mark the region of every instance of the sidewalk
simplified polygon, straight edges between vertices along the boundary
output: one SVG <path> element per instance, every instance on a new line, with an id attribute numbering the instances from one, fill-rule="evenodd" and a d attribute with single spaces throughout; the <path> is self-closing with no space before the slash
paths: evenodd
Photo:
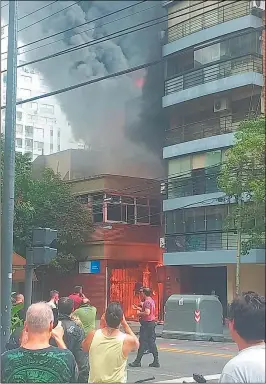
<path id="1" fill-rule="evenodd" d="M 129 321 L 127 322 L 135 334 L 139 334 L 140 324 L 139 322 Z M 230 335 L 229 330 L 225 325 L 224 328 L 224 342 L 232 342 L 232 340 Z M 163 325 L 162 324 L 158 324 L 155 329 L 156 329 L 156 333 L 157 337 L 162 337 L 163 327 Z M 97 322 L 97 327 L 99 326 L 99 322 Z"/>

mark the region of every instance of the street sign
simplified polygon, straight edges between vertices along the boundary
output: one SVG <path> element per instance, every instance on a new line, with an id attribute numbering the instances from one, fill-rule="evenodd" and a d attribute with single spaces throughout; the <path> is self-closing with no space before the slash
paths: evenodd
<path id="1" fill-rule="evenodd" d="M 96 274 L 100 273 L 100 261 L 98 260 L 94 260 L 96 261 L 91 261 L 79 262 L 79 274 Z"/>
<path id="2" fill-rule="evenodd" d="M 182 297 L 178 302 L 179 305 L 183 305 L 184 303 L 184 299 Z"/>
<path id="3" fill-rule="evenodd" d="M 195 310 L 195 314 L 194 318 L 197 323 L 201 322 L 200 321 L 200 310 Z"/>

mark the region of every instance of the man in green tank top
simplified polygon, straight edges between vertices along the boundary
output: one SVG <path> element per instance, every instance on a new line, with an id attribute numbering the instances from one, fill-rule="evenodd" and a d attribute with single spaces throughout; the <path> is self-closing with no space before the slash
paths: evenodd
<path id="1" fill-rule="evenodd" d="M 88 333 L 96 328 L 96 313 L 97 311 L 95 307 L 91 305 L 89 299 L 85 298 L 84 300 L 83 298 L 83 304 L 77 309 L 73 312 L 74 316 L 78 317 L 82 324 L 84 329 L 85 335 L 87 337 Z"/>

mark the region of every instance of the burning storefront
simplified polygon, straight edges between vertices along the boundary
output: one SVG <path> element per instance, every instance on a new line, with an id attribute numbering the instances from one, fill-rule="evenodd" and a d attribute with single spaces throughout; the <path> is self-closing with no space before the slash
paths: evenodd
<path id="1" fill-rule="evenodd" d="M 82 250 L 82 260 L 76 270 L 67 276 L 53 276 L 49 274 L 45 285 L 59 290 L 61 295 L 68 295 L 75 284 L 82 284 L 86 295 L 91 299 L 92 304 L 96 306 L 100 316 L 109 301 L 119 301 L 122 305 L 127 319 L 136 320 L 136 313 L 132 309 L 132 305 L 140 303 L 138 294 L 140 286 L 148 286 L 152 288 L 154 298 L 157 304 L 157 319 L 162 318 L 163 292 L 163 283 L 158 281 L 158 275 L 157 271 L 162 261 L 162 251 L 160 247 L 161 225 L 160 183 L 156 180 L 112 175 L 102 175 L 80 180 L 70 181 L 71 188 L 74 195 L 92 211 L 94 230 L 89 240 Z"/>

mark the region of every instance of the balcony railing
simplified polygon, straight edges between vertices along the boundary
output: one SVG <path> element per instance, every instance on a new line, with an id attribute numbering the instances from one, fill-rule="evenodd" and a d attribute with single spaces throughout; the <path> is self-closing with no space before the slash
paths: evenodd
<path id="1" fill-rule="evenodd" d="M 168 185 L 168 199 L 177 198 L 188 196 L 199 195 L 209 193 L 214 193 L 219 191 L 217 183 L 217 177 L 220 171 L 220 165 L 216 165 L 208 168 L 204 168 L 198 169 L 191 172 L 195 172 L 193 176 L 185 177 L 174 177 L 169 178 Z"/>
<path id="2" fill-rule="evenodd" d="M 238 129 L 239 123 L 249 117 L 251 116 L 248 112 L 246 113 L 236 114 L 224 116 L 223 117 L 217 116 L 206 120 L 180 125 L 174 128 L 170 129 L 166 131 L 165 145 L 168 146 L 181 143 L 200 139 L 217 135 L 225 134 L 234 132 Z M 252 112 L 252 118 L 254 115 Z"/>
<path id="3" fill-rule="evenodd" d="M 194 69 L 173 78 L 165 81 L 165 95 L 177 92 L 193 87 L 210 82 L 235 75 L 241 73 L 249 72 L 253 72 L 262 73 L 262 60 L 261 56 L 257 55 L 246 55 L 235 59 L 225 60 L 215 64 L 210 64 L 203 67 L 199 69 Z"/>
<path id="4" fill-rule="evenodd" d="M 189 35 L 197 32 L 225 22 L 245 16 L 251 14 L 251 1 L 243 1 L 243 0 L 215 8 L 210 10 L 204 11 L 204 7 L 202 10 L 203 13 L 191 17 L 187 20 L 181 22 L 170 27 L 167 32 L 168 37 L 167 39 L 169 43 Z M 170 19 L 172 14 L 169 14 Z M 191 11 L 193 16 L 193 9 L 192 11 Z"/>
<path id="5" fill-rule="evenodd" d="M 229 250 L 236 249 L 237 243 L 237 235 L 232 232 L 214 231 L 206 232 L 190 233 L 179 235 L 166 235 L 166 252 L 180 252 L 203 251 L 211 251 L 221 249 L 225 250 Z"/>

